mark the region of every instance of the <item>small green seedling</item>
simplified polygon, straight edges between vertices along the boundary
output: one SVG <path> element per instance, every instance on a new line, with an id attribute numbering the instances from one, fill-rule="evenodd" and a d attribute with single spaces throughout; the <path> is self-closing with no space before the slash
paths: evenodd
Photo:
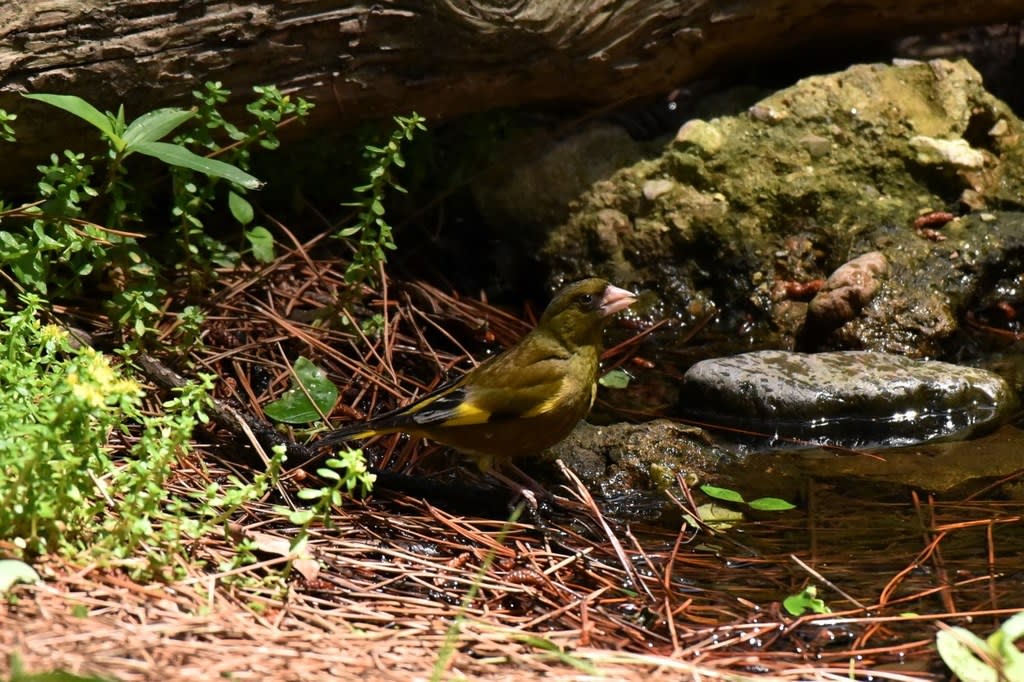
<path id="1" fill-rule="evenodd" d="M 799 616 L 805 613 L 825 614 L 831 613 L 831 609 L 826 605 L 824 601 L 817 596 L 817 588 L 812 585 L 808 585 L 802 592 L 786 597 L 783 601 L 783 606 L 787 612 L 794 616 Z"/>
<path id="2" fill-rule="evenodd" d="M 701 491 L 710 497 L 728 502 L 747 505 L 752 509 L 760 511 L 787 511 L 795 508 L 795 505 L 779 498 L 769 497 L 758 498 L 747 503 L 739 492 L 726 488 L 709 485 L 700 486 Z"/>
<path id="3" fill-rule="evenodd" d="M 1024 679 L 1024 653 L 1016 646 L 1016 640 L 1024 638 L 1024 610 L 1005 621 L 994 633 L 984 640 L 962 627 L 947 627 L 936 634 L 936 645 L 940 656 L 953 673 L 963 682 L 1013 682 Z"/>

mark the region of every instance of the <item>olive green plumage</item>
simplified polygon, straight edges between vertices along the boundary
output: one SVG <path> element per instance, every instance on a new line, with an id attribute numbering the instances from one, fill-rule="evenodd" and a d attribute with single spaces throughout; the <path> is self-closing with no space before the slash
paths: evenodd
<path id="1" fill-rule="evenodd" d="M 612 286 L 604 280 L 593 278 L 570 284 L 557 293 L 540 318 L 537 326 L 513 347 L 479 365 L 458 380 L 423 397 L 413 404 L 331 433 L 317 442 L 317 448 L 341 441 L 398 432 L 434 440 L 475 457 L 481 469 L 487 470 L 495 461 L 534 455 L 562 440 L 590 410 L 595 397 L 603 330 L 611 315 L 631 305 L 637 299 L 631 292 Z"/>

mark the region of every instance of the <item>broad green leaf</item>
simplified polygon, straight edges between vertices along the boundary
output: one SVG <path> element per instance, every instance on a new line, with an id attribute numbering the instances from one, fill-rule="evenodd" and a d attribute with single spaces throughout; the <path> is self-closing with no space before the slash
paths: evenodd
<path id="1" fill-rule="evenodd" d="M 228 196 L 228 201 L 229 209 L 236 220 L 244 227 L 253 221 L 254 215 L 254 211 L 251 204 L 244 197 L 233 191 L 229 191 Z"/>
<path id="2" fill-rule="evenodd" d="M 784 511 L 794 509 L 794 505 L 783 499 L 771 497 L 764 497 L 753 500 L 748 505 L 753 509 L 764 511 Z"/>
<path id="3" fill-rule="evenodd" d="M 127 149 L 132 152 L 134 146 L 141 143 L 158 141 L 195 115 L 194 111 L 177 108 L 161 108 L 147 113 L 137 118 L 129 124 L 123 136 L 123 140 Z"/>
<path id="4" fill-rule="evenodd" d="M 700 490 L 710 497 L 730 502 L 743 503 L 744 500 L 741 494 L 736 491 L 726 488 L 709 485 L 701 485 Z"/>
<path id="5" fill-rule="evenodd" d="M 1024 610 L 1006 621 L 984 641 L 964 627 L 954 627 L 942 630 L 936 634 L 936 647 L 945 664 L 964 682 L 995 682 L 1005 680 L 1024 680 L 1024 656 L 1014 641 L 1024 636 Z M 996 669 L 977 654 L 983 651 L 996 665 Z"/>
<path id="6" fill-rule="evenodd" d="M 936 636 L 936 647 L 944 663 L 962 680 L 973 682 L 996 682 L 999 678 L 998 672 L 977 656 L 972 650 L 990 651 L 988 644 L 969 631 L 961 627 L 939 630 Z"/>
<path id="7" fill-rule="evenodd" d="M 625 371 L 621 369 L 613 369 L 601 376 L 597 382 L 604 387 L 615 389 L 623 389 L 628 387 L 632 377 Z"/>
<path id="8" fill-rule="evenodd" d="M 264 410 L 268 417 L 280 422 L 291 424 L 306 424 L 320 419 L 322 414 L 329 414 L 338 398 L 338 388 L 328 380 L 324 372 L 303 356 L 295 362 L 292 387 L 287 390 L 281 398 L 267 405 Z M 307 392 L 316 404 L 310 402 Z"/>
<path id="9" fill-rule="evenodd" d="M 1017 646 L 1016 641 L 1024 637 L 1024 611 L 1021 611 L 1003 623 L 998 630 L 988 637 L 987 641 L 990 647 L 997 655 L 1002 663 L 1002 672 L 1006 680 L 1024 680 L 1024 654 Z"/>
<path id="10" fill-rule="evenodd" d="M 0 560 L 0 595 L 6 594 L 11 588 L 15 584 L 20 582 L 32 584 L 42 581 L 37 572 L 29 565 L 19 560 Z"/>
<path id="11" fill-rule="evenodd" d="M 25 98 L 43 102 L 72 114 L 89 123 L 97 128 L 113 141 L 119 150 L 124 148 L 124 140 L 116 134 L 108 117 L 82 98 L 71 95 L 61 95 L 41 93 L 23 94 Z"/>
<path id="12" fill-rule="evenodd" d="M 179 145 L 162 142 L 145 142 L 135 145 L 134 151 L 156 158 L 170 165 L 188 168 L 212 177 L 218 177 L 228 180 L 248 189 L 259 189 L 263 183 L 253 176 L 232 165 L 213 159 L 200 156 Z"/>
<path id="13" fill-rule="evenodd" d="M 267 229 L 261 226 L 257 226 L 250 230 L 245 230 L 245 236 L 250 243 L 254 257 L 261 263 L 268 263 L 274 260 L 275 254 L 273 236 Z"/>

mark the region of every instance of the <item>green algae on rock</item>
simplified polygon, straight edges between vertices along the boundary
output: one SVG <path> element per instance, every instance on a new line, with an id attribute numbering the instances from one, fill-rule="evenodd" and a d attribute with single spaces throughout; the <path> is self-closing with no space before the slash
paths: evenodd
<path id="1" fill-rule="evenodd" d="M 705 422 L 762 434 L 767 442 L 785 440 L 850 447 L 890 447 L 943 439 L 963 439 L 997 427 L 1018 407 L 1017 397 L 1003 378 L 986 370 L 933 361 L 920 361 L 890 354 L 856 351 L 808 354 L 779 351 L 761 351 L 699 362 L 685 374 L 681 398 L 688 413 Z"/>
<path id="2" fill-rule="evenodd" d="M 984 282 L 956 254 L 985 250 L 990 232 L 1013 222 L 1009 218 L 982 230 L 956 230 L 956 243 L 931 241 L 912 229 L 920 213 L 954 207 L 1017 206 L 1024 196 L 1024 150 L 1021 121 L 1000 101 L 985 91 L 980 75 L 966 61 L 859 65 L 837 73 L 805 79 L 766 98 L 741 115 L 687 122 L 658 158 L 641 161 L 590 187 L 566 224 L 551 234 L 543 253 L 554 285 L 592 273 L 662 293 L 667 310 L 683 321 L 697 321 L 707 310 L 719 310 L 721 328 L 735 328 L 750 321 L 767 335 L 778 331 L 793 340 L 800 334 L 807 303 L 788 298 L 785 283 L 820 280 L 854 256 L 879 251 L 890 263 L 890 274 L 865 312 L 876 316 L 870 323 L 858 326 L 855 320 L 814 341 L 816 348 L 866 348 L 915 356 L 942 355 L 944 342 L 957 332 L 962 301 L 976 296 Z M 991 262 L 1012 256 L 1012 251 L 997 250 L 985 256 Z"/>

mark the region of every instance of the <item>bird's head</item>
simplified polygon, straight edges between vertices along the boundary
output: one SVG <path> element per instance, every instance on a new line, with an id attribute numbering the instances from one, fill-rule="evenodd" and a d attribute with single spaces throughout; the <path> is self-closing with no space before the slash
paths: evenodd
<path id="1" fill-rule="evenodd" d="M 611 315 L 630 306 L 637 298 L 634 293 L 612 285 L 600 278 L 591 278 L 569 284 L 557 293 L 543 313 L 537 327 L 552 334 L 570 348 L 588 345 L 600 346 L 602 330 Z"/>

